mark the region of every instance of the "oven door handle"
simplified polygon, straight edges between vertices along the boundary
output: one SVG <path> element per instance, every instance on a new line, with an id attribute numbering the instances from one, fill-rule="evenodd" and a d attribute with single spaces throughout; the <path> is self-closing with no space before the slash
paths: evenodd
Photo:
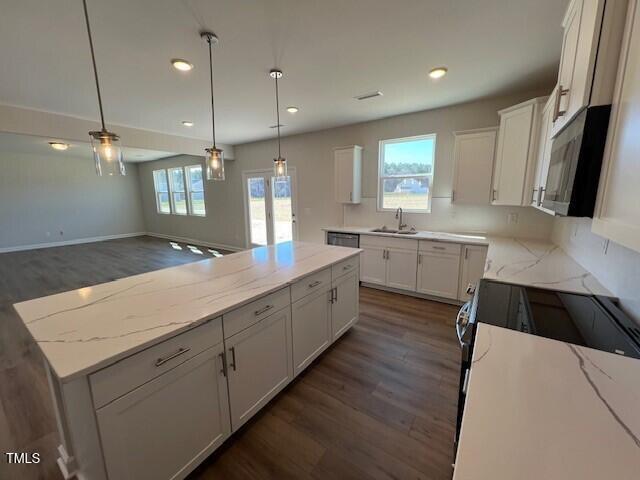
<path id="1" fill-rule="evenodd" d="M 471 300 L 462 306 L 457 315 L 456 322 L 456 330 L 457 336 L 462 348 L 466 345 L 462 338 L 465 334 L 468 323 L 468 319 L 469 311 L 471 304 Z"/>

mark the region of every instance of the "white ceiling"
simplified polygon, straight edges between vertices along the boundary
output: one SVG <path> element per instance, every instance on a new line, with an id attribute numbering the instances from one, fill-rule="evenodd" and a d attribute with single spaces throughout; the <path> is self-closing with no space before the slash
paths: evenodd
<path id="1" fill-rule="evenodd" d="M 66 157 L 77 157 L 93 159 L 91 147 L 89 143 L 74 142 L 53 138 L 49 138 L 0 132 L 0 152 L 21 153 L 34 155 Z M 160 159 L 176 155 L 176 153 L 164 152 L 138 148 L 123 147 L 123 155 L 125 162 L 136 163 Z M 69 145 L 68 149 L 64 151 L 54 150 L 48 143 L 52 141 L 60 141 Z"/>
<path id="2" fill-rule="evenodd" d="M 197 32 L 204 27 L 214 30 L 221 40 L 214 52 L 218 141 L 235 144 L 274 136 L 275 117 L 272 81 L 267 74 L 276 65 L 286 73 L 281 83 L 281 106 L 296 105 L 301 111 L 294 115 L 283 112 L 284 134 L 298 133 L 457 103 L 476 98 L 550 85 L 556 73 L 561 43 L 561 22 L 567 0 L 88 0 L 107 123 L 203 139 L 210 136 L 207 47 Z M 23 0 L 3 3 L 0 18 L 0 56 L 2 60 L 1 103 L 97 120 L 97 108 L 81 0 Z M 185 75 L 174 70 L 168 61 L 176 56 L 194 62 L 196 69 Z M 448 65 L 450 74 L 435 83 L 426 76 L 429 68 Z M 380 89 L 385 96 L 358 102 L 351 97 Z M 197 123 L 190 130 L 180 125 L 183 119 Z"/>

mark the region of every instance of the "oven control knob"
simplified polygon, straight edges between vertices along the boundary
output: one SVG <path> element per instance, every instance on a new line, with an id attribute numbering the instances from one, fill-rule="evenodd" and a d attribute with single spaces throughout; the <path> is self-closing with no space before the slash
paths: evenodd
<path id="1" fill-rule="evenodd" d="M 474 295 L 475 291 L 476 288 L 474 284 L 470 283 L 469 283 L 466 289 L 466 293 L 469 295 Z"/>

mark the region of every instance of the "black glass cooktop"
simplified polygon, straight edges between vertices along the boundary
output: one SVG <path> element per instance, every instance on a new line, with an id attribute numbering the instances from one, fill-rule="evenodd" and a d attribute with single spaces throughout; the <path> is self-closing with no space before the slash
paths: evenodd
<path id="1" fill-rule="evenodd" d="M 615 300 L 607 297 L 576 294 L 521 286 L 488 280 L 481 280 L 472 312 L 473 321 L 486 323 L 544 337 L 631 357 L 640 358 L 640 328 L 620 310 Z"/>

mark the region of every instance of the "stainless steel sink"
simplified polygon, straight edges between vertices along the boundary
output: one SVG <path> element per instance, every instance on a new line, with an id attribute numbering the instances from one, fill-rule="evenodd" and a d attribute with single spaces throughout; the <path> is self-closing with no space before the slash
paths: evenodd
<path id="1" fill-rule="evenodd" d="M 389 229 L 384 227 L 383 228 L 379 228 L 371 230 L 371 232 L 376 233 L 398 233 L 398 230 L 393 229 Z"/>
<path id="2" fill-rule="evenodd" d="M 417 231 L 413 230 L 401 230 L 394 233 L 405 235 L 413 235 L 417 234 Z"/>

